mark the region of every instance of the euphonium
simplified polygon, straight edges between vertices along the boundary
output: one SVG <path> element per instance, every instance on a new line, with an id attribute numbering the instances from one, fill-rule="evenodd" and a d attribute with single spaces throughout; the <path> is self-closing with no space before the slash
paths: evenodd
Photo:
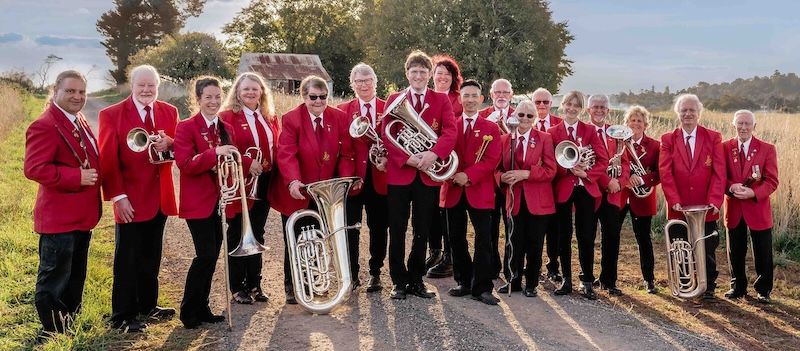
<path id="1" fill-rule="evenodd" d="M 401 149 L 409 156 L 430 150 L 436 143 L 438 136 L 421 118 L 406 99 L 406 94 L 401 94 L 385 109 L 394 118 L 388 123 L 386 123 L 384 131 L 392 144 Z M 425 173 L 429 175 L 431 179 L 438 182 L 442 182 L 450 178 L 456 172 L 459 161 L 455 151 L 452 151 L 446 160 L 437 160 Z M 394 135 L 395 124 L 400 124 L 398 132 Z"/>
<path id="2" fill-rule="evenodd" d="M 306 191 L 316 203 L 319 212 L 308 209 L 295 211 L 288 219 L 286 225 L 286 236 L 295 295 L 299 304 L 310 312 L 317 314 L 326 314 L 348 297 L 352 287 L 348 248 L 347 229 L 360 227 L 360 224 L 346 227 L 346 198 L 351 186 L 359 178 L 355 177 L 345 177 L 314 182 L 305 186 Z M 304 217 L 311 217 L 320 223 L 321 228 L 317 229 L 314 225 L 302 227 L 299 236 L 295 236 L 294 223 Z"/>
<path id="3" fill-rule="evenodd" d="M 707 283 L 705 253 L 705 239 L 719 234 L 716 231 L 708 236 L 704 236 L 705 215 L 712 207 L 708 205 L 688 206 L 681 209 L 687 221 L 672 219 L 665 226 L 665 238 L 668 254 L 668 278 L 670 287 L 674 296 L 689 299 L 696 297 L 704 293 L 707 288 Z M 670 228 L 674 225 L 681 225 L 686 227 L 687 235 L 670 235 Z"/>
<path id="4" fill-rule="evenodd" d="M 369 160 L 376 165 L 378 164 L 378 159 L 386 156 L 387 152 L 382 141 L 371 124 L 371 121 L 366 116 L 361 116 L 354 118 L 349 127 L 349 133 L 352 138 L 359 138 L 366 135 L 371 140 L 374 142 L 369 149 Z"/>
<path id="5" fill-rule="evenodd" d="M 575 143 L 569 140 L 565 140 L 556 145 L 555 152 L 556 162 L 562 167 L 566 169 L 571 169 L 576 167 L 582 165 L 585 171 L 591 169 L 595 162 L 595 155 L 591 147 L 585 147 L 579 146 Z"/>
<path id="6" fill-rule="evenodd" d="M 631 172 L 636 175 L 643 179 L 644 176 L 647 172 L 640 160 L 646 154 L 646 150 L 640 155 L 638 155 L 632 142 L 630 138 L 629 138 L 624 141 L 625 146 L 629 152 L 632 158 L 631 163 Z M 632 193 L 639 198 L 644 198 L 648 196 L 653 192 L 653 188 L 643 184 L 631 188 Z"/>
<path id="7" fill-rule="evenodd" d="M 607 136 L 616 140 L 616 152 L 609 160 L 609 164 L 607 168 L 607 173 L 610 178 L 619 178 L 622 174 L 622 157 L 625 151 L 625 147 L 624 142 L 632 137 L 633 133 L 632 129 L 623 125 L 612 125 L 607 128 L 606 133 Z"/>
<path id="8" fill-rule="evenodd" d="M 160 140 L 161 136 L 157 134 L 150 134 L 143 128 L 136 127 L 138 128 L 132 128 L 128 133 L 126 139 L 127 145 L 129 149 L 135 152 L 140 152 L 147 151 L 149 160 L 152 164 L 158 164 L 174 161 L 174 155 L 172 150 L 161 152 L 155 150 L 155 145 L 154 143 Z"/>

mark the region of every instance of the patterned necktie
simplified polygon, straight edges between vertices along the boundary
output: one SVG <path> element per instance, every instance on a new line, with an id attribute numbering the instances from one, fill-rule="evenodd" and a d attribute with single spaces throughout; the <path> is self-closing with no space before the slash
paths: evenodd
<path id="1" fill-rule="evenodd" d="M 689 164 L 691 165 L 693 162 L 693 154 L 690 142 L 690 139 L 693 137 L 690 135 L 686 137 L 686 140 L 685 145 L 688 156 Z"/>
<path id="2" fill-rule="evenodd" d="M 366 112 L 364 116 L 367 117 L 371 124 L 372 124 L 373 128 L 377 125 L 376 124 L 372 117 L 371 110 L 371 106 L 369 103 L 365 103 L 364 106 L 364 107 L 366 110 Z"/>
<path id="3" fill-rule="evenodd" d="M 545 120 L 541 119 L 539 121 L 539 130 L 542 132 L 546 132 L 545 124 Z"/>
<path id="4" fill-rule="evenodd" d="M 739 161 L 741 169 L 744 169 L 745 155 L 745 149 L 744 144 L 741 144 L 740 148 L 739 157 Z"/>
<path id="5" fill-rule="evenodd" d="M 151 113 L 151 107 L 149 106 L 145 106 L 144 109 L 146 113 L 145 116 L 145 122 L 144 120 L 145 127 L 149 133 L 153 134 L 155 131 L 154 125 Z"/>
<path id="6" fill-rule="evenodd" d="M 471 118 L 466 118 L 467 125 L 463 136 L 464 138 L 465 143 L 470 134 L 472 134 L 473 130 L 472 125 L 473 119 Z"/>

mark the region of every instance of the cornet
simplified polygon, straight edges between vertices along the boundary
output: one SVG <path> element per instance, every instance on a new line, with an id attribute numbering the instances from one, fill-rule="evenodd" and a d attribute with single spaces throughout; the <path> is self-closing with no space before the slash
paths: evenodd
<path id="1" fill-rule="evenodd" d="M 155 143 L 161 139 L 161 136 L 157 134 L 150 134 L 143 128 L 138 127 L 130 130 L 127 135 L 126 139 L 127 145 L 132 152 L 143 152 L 147 149 L 149 161 L 153 164 L 159 164 L 174 161 L 174 156 L 173 151 L 171 150 L 160 152 L 155 149 Z"/>

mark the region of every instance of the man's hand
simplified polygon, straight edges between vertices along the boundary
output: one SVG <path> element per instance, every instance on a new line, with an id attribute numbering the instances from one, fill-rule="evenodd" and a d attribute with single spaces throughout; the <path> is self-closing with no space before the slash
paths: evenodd
<path id="1" fill-rule="evenodd" d="M 224 155 L 226 156 L 231 155 L 233 151 L 237 150 L 236 146 L 230 145 L 222 145 L 216 147 L 215 151 L 218 156 Z"/>
<path id="2" fill-rule="evenodd" d="M 681 205 L 679 203 L 675 203 L 677 204 L 673 205 L 672 209 L 675 211 L 681 211 L 682 209 Z"/>
<path id="3" fill-rule="evenodd" d="M 154 142 L 154 147 L 156 151 L 160 152 L 164 152 L 168 151 L 171 146 L 173 142 L 173 139 L 166 135 L 163 130 L 159 130 L 158 133 L 159 137 L 157 141 Z"/>
<path id="4" fill-rule="evenodd" d="M 125 223 L 131 223 L 134 218 L 134 213 L 135 211 L 130 203 L 129 198 L 125 197 L 113 203 L 113 208 L 116 215 L 118 217 Z"/>
<path id="5" fill-rule="evenodd" d="M 377 159 L 377 164 L 375 165 L 376 169 L 382 172 L 386 172 L 387 158 L 385 157 L 380 157 L 378 158 Z"/>
<path id="6" fill-rule="evenodd" d="M 468 176 L 463 172 L 459 172 L 453 176 L 453 183 L 459 186 L 466 186 L 466 185 L 469 181 Z"/>
<path id="7" fill-rule="evenodd" d="M 81 169 L 81 178 L 80 185 L 83 186 L 94 186 L 96 183 L 98 179 L 98 173 L 96 169 L 92 168 L 90 169 Z"/>
<path id="8" fill-rule="evenodd" d="M 608 185 L 608 193 L 612 193 L 610 194 L 616 193 L 620 191 L 620 187 L 618 179 L 614 178 L 611 178 Z"/>
<path id="9" fill-rule="evenodd" d="M 527 179 L 529 177 L 530 171 L 522 170 L 514 170 L 503 173 L 501 176 L 501 181 L 507 184 L 512 185 L 519 181 Z"/>
<path id="10" fill-rule="evenodd" d="M 419 168 L 419 163 L 421 159 L 422 158 L 418 155 L 411 155 L 406 162 L 406 165 L 410 166 L 414 168 Z"/>
<path id="11" fill-rule="evenodd" d="M 301 182 L 296 180 L 290 183 L 289 188 L 290 194 L 292 198 L 299 200 L 303 200 L 307 199 L 302 195 L 300 189 L 306 185 Z"/>
<path id="12" fill-rule="evenodd" d="M 744 187 L 742 183 L 733 183 L 729 188 L 729 192 L 734 194 L 742 190 Z"/>
<path id="13" fill-rule="evenodd" d="M 754 191 L 750 188 L 742 186 L 740 186 L 737 190 L 733 192 L 734 197 L 735 197 L 742 200 L 749 199 L 755 197 Z"/>
<path id="14" fill-rule="evenodd" d="M 643 179 L 639 176 L 634 174 L 630 176 L 630 183 L 631 187 L 637 187 L 643 185 L 644 185 L 644 183 Z"/>
<path id="15" fill-rule="evenodd" d="M 362 187 L 364 183 L 362 179 L 359 178 L 359 179 L 355 181 L 352 187 L 352 190 L 357 191 L 359 191 Z"/>
<path id="16" fill-rule="evenodd" d="M 709 204 L 712 208 L 712 213 L 716 215 L 717 214 L 720 212 L 719 208 L 718 208 L 713 204 Z"/>
<path id="17" fill-rule="evenodd" d="M 577 166 L 571 169 L 570 168 L 571 173 L 577 177 L 584 179 L 588 176 L 585 170 L 583 170 L 583 168 L 579 166 Z"/>
<path id="18" fill-rule="evenodd" d="M 249 174 L 253 177 L 259 176 L 263 171 L 263 169 L 260 163 L 254 161 L 254 162 L 251 163 L 249 170 Z"/>
<path id="19" fill-rule="evenodd" d="M 418 170 L 424 171 L 428 170 L 433 164 L 437 160 L 438 156 L 434 153 L 430 151 L 425 151 L 414 156 L 419 156 L 420 160 L 417 166 Z"/>

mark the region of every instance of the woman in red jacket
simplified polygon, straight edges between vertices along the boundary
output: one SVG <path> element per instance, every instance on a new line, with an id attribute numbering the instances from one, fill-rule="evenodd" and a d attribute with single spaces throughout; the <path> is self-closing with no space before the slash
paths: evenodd
<path id="1" fill-rule="evenodd" d="M 219 80 L 213 77 L 199 77 L 194 82 L 191 97 L 196 101 L 191 105 L 200 110 L 196 115 L 178 124 L 174 144 L 175 162 L 180 171 L 180 196 L 179 217 L 185 218 L 193 239 L 196 255 L 188 271 L 180 314 L 180 318 L 186 328 L 192 329 L 204 322 L 214 323 L 223 322 L 225 317 L 211 313 L 208 299 L 216 263 L 222 242 L 221 218 L 218 209 L 220 193 L 216 172 L 217 160 L 219 155 L 230 155 L 235 149 L 231 125 L 220 120 L 217 114 L 222 103 L 222 91 Z"/>

